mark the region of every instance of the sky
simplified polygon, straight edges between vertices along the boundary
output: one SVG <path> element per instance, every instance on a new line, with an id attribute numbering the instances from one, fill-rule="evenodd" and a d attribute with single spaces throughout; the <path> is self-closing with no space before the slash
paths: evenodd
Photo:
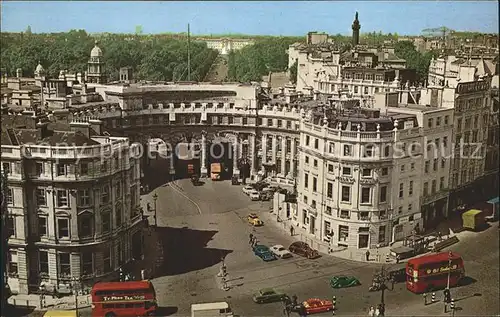
<path id="1" fill-rule="evenodd" d="M 102 32 L 119 33 L 134 33 L 138 25 L 142 26 L 143 33 L 171 33 L 186 32 L 188 22 L 192 34 L 227 34 L 231 33 L 255 35 L 292 35 L 301 36 L 310 31 L 317 31 L 332 34 L 350 34 L 354 14 L 358 10 L 361 27 L 361 32 L 377 32 L 419 35 L 424 28 L 436 28 L 442 26 L 461 31 L 475 31 L 487 33 L 499 33 L 498 1 L 298 1 L 211 1 L 197 2 L 193 1 L 165 2 L 143 1 L 139 2 L 125 1 L 111 1 L 107 2 L 95 1 L 1 1 L 1 32 L 24 32 L 29 24 L 33 33 L 64 32 L 73 29 L 83 29 L 90 33 Z"/>

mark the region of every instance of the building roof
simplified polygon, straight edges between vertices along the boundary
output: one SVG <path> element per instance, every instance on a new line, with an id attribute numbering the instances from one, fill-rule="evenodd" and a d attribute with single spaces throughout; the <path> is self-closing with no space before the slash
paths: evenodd
<path id="1" fill-rule="evenodd" d="M 94 47 L 91 51 L 91 52 L 90 56 L 93 57 L 101 57 L 103 54 L 102 50 L 98 47 L 98 43 L 99 42 L 95 41 L 95 45 Z"/>

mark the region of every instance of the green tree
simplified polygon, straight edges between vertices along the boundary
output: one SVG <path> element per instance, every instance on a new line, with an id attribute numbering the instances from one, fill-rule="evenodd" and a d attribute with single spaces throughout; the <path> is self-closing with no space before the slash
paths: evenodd
<path id="1" fill-rule="evenodd" d="M 289 70 L 290 72 L 290 81 L 294 84 L 298 83 L 297 82 L 297 71 L 298 63 L 296 60 L 292 66 L 291 66 Z"/>
<path id="2" fill-rule="evenodd" d="M 417 77 L 417 81 L 423 82 L 427 77 L 429 65 L 432 58 L 436 54 L 433 52 L 427 52 L 423 54 L 417 51 L 413 43 L 409 41 L 402 41 L 395 44 L 395 52 L 397 56 L 406 60 L 408 68 L 416 70 Z"/>

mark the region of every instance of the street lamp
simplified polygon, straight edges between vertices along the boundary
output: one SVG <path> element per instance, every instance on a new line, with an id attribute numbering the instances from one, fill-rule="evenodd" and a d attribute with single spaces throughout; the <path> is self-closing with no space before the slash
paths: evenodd
<path id="1" fill-rule="evenodd" d="M 450 285 L 451 268 L 452 260 L 452 251 L 449 251 L 448 256 L 448 272 L 447 281 L 447 285 L 446 289 L 448 289 L 449 291 Z"/>
<path id="2" fill-rule="evenodd" d="M 158 196 L 156 192 L 155 193 L 153 196 L 154 206 L 154 213 L 155 227 L 157 227 L 157 202 L 156 204 L 158 197 Z"/>
<path id="3" fill-rule="evenodd" d="M 78 278 L 77 277 L 73 277 L 71 278 L 72 286 L 72 290 L 74 295 L 75 305 L 75 309 L 78 315 L 78 291 L 77 287 L 79 284 Z"/>

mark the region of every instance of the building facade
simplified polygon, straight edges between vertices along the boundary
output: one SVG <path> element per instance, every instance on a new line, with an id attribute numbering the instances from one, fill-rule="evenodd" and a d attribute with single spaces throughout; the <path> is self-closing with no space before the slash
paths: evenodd
<path id="1" fill-rule="evenodd" d="M 242 49 L 244 47 L 254 44 L 254 41 L 250 39 L 234 39 L 228 38 L 214 39 L 208 38 L 210 39 L 197 39 L 206 43 L 208 48 L 216 49 L 220 54 L 225 55 L 229 54 L 231 51 L 236 50 Z"/>
<path id="2" fill-rule="evenodd" d="M 71 290 L 77 283 L 79 288 L 90 288 L 95 281 L 115 278 L 118 269 L 133 259 L 140 259 L 142 255 L 142 234 L 143 220 L 139 208 L 140 170 L 138 147 L 130 144 L 127 138 L 103 136 L 90 136 L 90 130 L 97 131 L 101 123 L 97 120 L 81 120 L 71 123 L 68 131 L 51 130 L 48 123 L 38 123 L 32 118 L 24 118 L 25 128 L 16 128 L 25 115 L 17 116 L 2 116 L 2 125 L 7 128 L 2 131 L 2 150 L 1 168 L 8 176 L 8 191 L 6 197 L 8 212 L 9 247 L 8 282 L 12 291 L 23 294 L 38 290 L 42 284 L 47 291 L 60 291 Z"/>

